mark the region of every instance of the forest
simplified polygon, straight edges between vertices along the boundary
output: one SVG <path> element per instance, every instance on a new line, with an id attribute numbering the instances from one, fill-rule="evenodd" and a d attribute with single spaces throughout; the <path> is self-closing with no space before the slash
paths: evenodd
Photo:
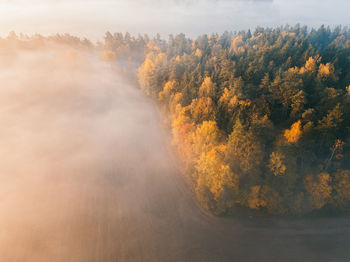
<path id="1" fill-rule="evenodd" d="M 298 26 L 288 26 L 271 29 L 258 28 L 254 31 L 226 32 L 221 35 L 204 35 L 192 40 L 181 34 L 166 41 L 155 40 L 148 42 L 144 61 L 138 71 L 138 80 L 143 91 L 157 102 L 167 117 L 167 124 L 171 128 L 174 145 L 184 164 L 184 172 L 190 180 L 200 204 L 215 214 L 225 214 L 240 206 L 276 215 L 299 215 L 324 212 L 335 214 L 350 212 L 350 154 L 349 149 L 350 133 L 350 32 L 348 28 L 337 27 L 333 29 L 322 26 L 316 30 Z"/>
<path id="2" fill-rule="evenodd" d="M 272 28 L 257 28 L 253 31 L 227 32 L 221 34 L 203 35 L 193 40 L 182 34 L 170 35 L 167 41 L 158 36 L 151 38 L 146 35 L 133 36 L 128 33 L 106 33 L 104 41 L 94 44 L 88 40 L 68 35 L 56 35 L 48 37 L 10 34 L 7 38 L 0 39 L 1 52 L 7 52 L 12 48 L 29 49 L 48 48 L 53 44 L 70 46 L 71 50 L 66 55 L 76 57 L 79 52 L 95 54 L 102 60 L 122 67 L 128 76 L 138 82 L 142 91 L 157 103 L 165 118 L 164 123 L 172 133 L 172 144 L 182 162 L 181 169 L 200 203 L 207 210 L 218 215 L 234 213 L 237 208 L 244 208 L 281 216 L 298 216 L 308 214 L 349 214 L 350 210 L 350 35 L 349 28 L 337 27 L 332 29 L 323 26 L 315 30 L 298 25 Z"/>

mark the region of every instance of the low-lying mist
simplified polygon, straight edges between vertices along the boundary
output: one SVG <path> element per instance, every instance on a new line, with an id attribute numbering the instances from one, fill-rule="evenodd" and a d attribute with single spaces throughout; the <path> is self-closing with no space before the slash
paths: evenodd
<path id="1" fill-rule="evenodd" d="M 22 177 L 30 177 L 35 173 L 47 173 L 47 168 L 52 172 L 64 173 L 62 169 L 76 167 L 80 168 L 88 163 L 93 164 L 88 160 L 99 158 L 112 160 L 116 157 L 104 151 L 106 147 L 127 150 L 132 142 L 134 147 L 138 144 L 132 136 L 134 132 L 139 132 L 141 123 L 132 121 L 135 114 L 142 118 L 145 124 L 154 119 L 147 114 L 150 107 L 146 99 L 125 81 L 112 66 L 99 61 L 92 56 L 85 55 L 75 50 L 58 49 L 53 51 L 27 51 L 15 52 L 6 58 L 2 57 L 1 71 L 0 108 L 1 126 L 1 173 L 4 177 L 9 178 L 8 173 L 17 173 Z"/>
<path id="2" fill-rule="evenodd" d="M 3 50 L 0 60 L 0 214 L 0 253 L 1 261 L 115 261 L 117 247 L 125 236 L 122 221 L 128 218 L 130 212 L 138 212 L 137 218 L 142 219 L 141 205 L 137 204 L 148 189 L 156 194 L 161 194 L 162 190 L 145 187 L 145 182 L 162 174 L 163 180 L 167 173 L 162 170 L 170 165 L 158 123 L 156 110 L 142 94 L 122 77 L 117 68 L 102 62 L 93 55 L 59 46 L 48 49 L 27 51 Z"/>

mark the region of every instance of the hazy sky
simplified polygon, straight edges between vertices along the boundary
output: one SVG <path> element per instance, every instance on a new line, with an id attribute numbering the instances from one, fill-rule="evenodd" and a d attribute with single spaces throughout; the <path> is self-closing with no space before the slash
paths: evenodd
<path id="1" fill-rule="evenodd" d="M 254 28 L 258 25 L 263 26 L 270 26 L 301 23 L 312 26 L 317 26 L 324 24 L 333 26 L 338 24 L 350 25 L 350 17 L 348 13 L 350 9 L 350 0 L 345 0 L 0 0 L 0 34 L 5 35 L 13 29 L 17 32 L 50 34 L 58 32 L 63 33 L 68 32 L 81 36 L 86 36 L 95 40 L 101 39 L 106 31 L 128 31 L 135 34 L 140 33 L 147 33 L 152 34 L 159 32 L 162 36 L 183 32 L 191 36 L 195 36 L 199 34 L 216 32 L 220 33 L 226 30 L 237 30 Z"/>

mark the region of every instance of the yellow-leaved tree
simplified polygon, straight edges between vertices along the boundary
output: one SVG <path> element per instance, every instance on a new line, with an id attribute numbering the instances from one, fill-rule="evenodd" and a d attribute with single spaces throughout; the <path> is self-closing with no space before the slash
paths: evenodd
<path id="1" fill-rule="evenodd" d="M 203 82 L 199 89 L 199 96 L 202 97 L 209 97 L 214 98 L 216 95 L 216 86 L 212 81 L 210 77 L 205 77 Z"/>
<path id="2" fill-rule="evenodd" d="M 292 125 L 290 129 L 285 130 L 284 135 L 284 136 L 290 144 L 291 143 L 296 143 L 301 138 L 302 134 L 301 122 L 300 120 L 298 121 Z"/>
<path id="3" fill-rule="evenodd" d="M 258 138 L 254 135 L 252 131 L 245 128 L 240 121 L 237 121 L 234 126 L 234 128 L 228 139 L 228 143 L 227 158 L 230 163 L 236 171 L 241 173 L 254 175 L 258 175 L 260 168 L 264 155 L 264 153 L 260 142 Z"/>
<path id="4" fill-rule="evenodd" d="M 238 176 L 232 172 L 228 164 L 223 160 L 225 155 L 226 146 L 222 145 L 214 147 L 209 151 L 202 153 L 200 158 L 197 162 L 196 169 L 196 175 L 197 179 L 196 184 L 196 193 L 199 200 L 206 208 L 212 210 L 216 213 L 224 213 L 228 208 L 232 207 L 237 196 L 238 184 Z"/>
<path id="5" fill-rule="evenodd" d="M 162 87 L 163 81 L 166 77 L 165 71 L 167 67 L 167 58 L 165 54 L 161 52 L 157 53 L 151 52 L 146 57 L 143 64 L 140 67 L 138 71 L 138 77 L 141 88 L 147 95 L 151 95 L 154 97 L 158 97 L 158 93 L 160 92 Z"/>
<path id="6" fill-rule="evenodd" d="M 169 107 L 169 106 L 171 95 L 175 93 L 176 91 L 177 82 L 175 81 L 168 81 L 164 86 L 162 91 L 158 93 L 158 100 L 162 106 L 163 105 L 165 107 Z"/>
<path id="7" fill-rule="evenodd" d="M 201 98 L 193 100 L 191 105 L 192 109 L 192 117 L 195 121 L 196 123 L 200 123 L 206 120 L 215 120 L 214 104 L 212 99 L 209 97 L 201 97 Z"/>
<path id="8" fill-rule="evenodd" d="M 219 145 L 219 141 L 221 136 L 219 130 L 215 121 L 205 121 L 200 125 L 198 126 L 192 136 L 193 136 L 193 151 L 195 155 L 198 158 L 204 153 L 208 152 L 213 148 Z"/>

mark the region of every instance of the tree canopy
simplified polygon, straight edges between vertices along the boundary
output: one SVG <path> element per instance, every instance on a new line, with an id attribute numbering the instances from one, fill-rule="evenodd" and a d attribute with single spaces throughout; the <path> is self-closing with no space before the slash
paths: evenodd
<path id="1" fill-rule="evenodd" d="M 350 131 L 350 30 L 339 26 L 333 30 L 323 27 L 309 30 L 296 24 L 296 27 L 258 28 L 254 31 L 226 32 L 220 36 L 216 34 L 199 36 L 195 41 L 182 35 L 170 36 L 169 41 L 150 40 L 153 47 L 145 49 L 145 59 L 139 70 L 139 80 L 142 88 L 159 102 L 172 126 L 175 145 L 187 166 L 186 170 L 193 183 L 199 201 L 207 208 L 217 213 L 225 213 L 236 205 L 282 215 L 298 215 L 319 210 L 328 210 L 350 212 L 349 187 L 350 153 L 349 149 Z"/>

